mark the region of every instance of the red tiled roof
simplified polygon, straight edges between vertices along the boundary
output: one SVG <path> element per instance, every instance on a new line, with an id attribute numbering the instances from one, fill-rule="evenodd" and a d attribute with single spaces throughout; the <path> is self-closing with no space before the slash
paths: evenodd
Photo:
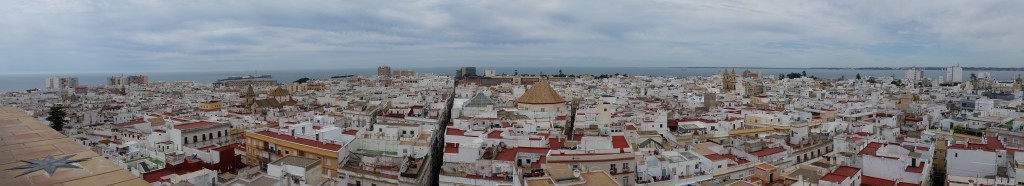
<path id="1" fill-rule="evenodd" d="M 858 168 L 846 166 L 840 166 L 834 171 L 832 172 L 841 175 L 850 177 L 855 176 L 859 171 L 860 173 L 860 169 Z"/>
<path id="2" fill-rule="evenodd" d="M 627 125 L 626 128 L 628 130 L 638 130 L 636 126 L 634 125 Z M 671 126 L 670 124 L 669 126 Z"/>
<path id="3" fill-rule="evenodd" d="M 342 147 L 342 145 L 330 143 L 326 143 L 318 141 L 301 138 L 297 138 L 292 136 L 284 135 L 269 131 L 261 131 L 255 133 L 272 138 L 280 140 L 313 147 L 333 151 L 339 151 Z"/>
<path id="4" fill-rule="evenodd" d="M 355 136 L 356 134 L 357 136 L 358 130 L 347 130 L 343 132 L 342 133 L 342 134 L 351 135 Z"/>
<path id="5" fill-rule="evenodd" d="M 444 152 L 444 153 L 448 153 L 457 154 L 459 153 L 459 148 L 457 143 L 445 143 Z"/>
<path id="6" fill-rule="evenodd" d="M 495 160 L 506 161 L 514 161 L 516 157 L 516 153 L 515 148 L 512 148 L 508 149 L 503 149 L 502 151 L 498 152 L 497 157 L 496 155 Z"/>
<path id="7" fill-rule="evenodd" d="M 753 152 L 749 153 L 751 154 L 760 157 L 762 157 L 779 153 L 783 152 L 786 150 L 783 148 L 777 147 L 775 148 L 768 148 Z"/>
<path id="8" fill-rule="evenodd" d="M 549 139 L 549 145 L 550 149 L 555 150 L 560 149 L 564 143 L 564 138 L 556 138 L 552 139 Z"/>
<path id="9" fill-rule="evenodd" d="M 550 149 L 548 148 L 544 148 L 526 147 L 518 147 L 520 148 L 516 148 L 515 147 L 516 151 L 523 153 L 542 154 L 547 154 Z"/>
<path id="10" fill-rule="evenodd" d="M 829 173 L 818 179 L 821 181 L 825 181 L 835 183 L 841 183 L 849 177 L 841 175 L 840 175 L 833 173 Z"/>
<path id="11" fill-rule="evenodd" d="M 495 131 L 488 133 L 487 136 L 490 139 L 502 139 L 504 138 L 500 135 L 505 131 Z"/>
<path id="12" fill-rule="evenodd" d="M 531 168 L 536 169 L 540 169 L 542 167 L 541 165 L 546 162 L 547 162 L 547 160 L 546 156 L 540 156 L 539 160 L 535 162 L 532 162 Z"/>
<path id="13" fill-rule="evenodd" d="M 709 154 L 707 155 L 704 156 L 712 161 L 715 161 L 728 159 L 728 158 L 722 155 L 718 154 Z"/>
<path id="14" fill-rule="evenodd" d="M 1002 144 L 998 137 L 991 136 L 986 138 L 986 144 L 968 143 L 967 145 L 961 144 L 954 144 L 948 147 L 952 149 L 965 150 L 981 150 L 985 151 L 994 152 L 997 150 L 1006 150 Z"/>
<path id="15" fill-rule="evenodd" d="M 750 162 L 749 160 L 743 159 L 740 158 L 734 155 L 730 154 L 726 154 L 721 156 L 731 159 L 737 163 L 738 164 L 744 164 Z"/>
<path id="16" fill-rule="evenodd" d="M 667 126 L 672 127 L 677 127 L 678 125 L 678 120 L 668 120 L 667 122 Z M 635 131 L 635 126 L 634 129 Z"/>
<path id="17" fill-rule="evenodd" d="M 178 125 L 175 125 L 174 128 L 180 130 L 186 130 L 196 128 L 205 127 L 215 125 L 219 123 L 210 122 L 206 121 L 199 121 L 201 122 L 196 122 Z"/>
<path id="18" fill-rule="evenodd" d="M 457 129 L 452 128 L 448 128 L 447 130 L 446 128 L 446 135 L 460 136 L 464 136 L 465 135 L 465 131 Z"/>
<path id="19" fill-rule="evenodd" d="M 875 156 L 878 149 L 882 147 L 882 143 L 872 142 L 868 144 L 857 154 L 862 155 L 868 155 Z"/>
<path id="20" fill-rule="evenodd" d="M 630 148 L 630 145 L 624 136 L 613 136 L 612 139 L 612 144 L 613 148 L 617 149 L 626 148 Z"/>
<path id="21" fill-rule="evenodd" d="M 906 167 L 905 172 L 920 173 L 924 172 L 923 171 L 924 166 L 924 162 L 920 162 L 919 165 L 919 166 L 914 167 L 910 166 Z"/>
<path id="22" fill-rule="evenodd" d="M 919 186 L 919 184 L 903 183 L 902 182 L 897 184 L 895 181 L 887 180 L 880 178 L 873 177 L 869 176 L 862 176 L 862 180 L 861 186 L 914 186 Z"/>

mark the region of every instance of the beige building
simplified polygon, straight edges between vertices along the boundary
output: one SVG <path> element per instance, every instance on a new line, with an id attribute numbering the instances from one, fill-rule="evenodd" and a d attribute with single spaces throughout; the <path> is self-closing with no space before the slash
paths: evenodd
<path id="1" fill-rule="evenodd" d="M 379 66 L 377 69 L 377 76 L 380 78 L 389 78 L 392 76 L 391 69 L 389 66 Z"/>
<path id="2" fill-rule="evenodd" d="M 521 96 L 516 101 L 518 110 L 537 112 L 560 112 L 566 110 L 565 101 L 547 82 L 543 81 L 536 83 Z"/>
<path id="3" fill-rule="evenodd" d="M 222 107 L 222 105 L 220 101 L 205 101 L 207 102 L 202 102 L 198 104 L 199 109 L 202 111 L 217 111 L 221 109 Z"/>

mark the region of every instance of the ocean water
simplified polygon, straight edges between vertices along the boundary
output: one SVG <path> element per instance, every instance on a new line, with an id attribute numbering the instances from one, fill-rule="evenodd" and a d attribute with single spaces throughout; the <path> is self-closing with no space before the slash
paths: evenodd
<path id="1" fill-rule="evenodd" d="M 50 74 L 0 74 L 0 92 L 22 91 L 34 88 L 43 88 L 45 84 L 45 79 L 52 76 L 72 76 L 79 77 L 79 86 L 96 86 L 105 85 L 108 77 L 118 75 L 130 75 L 141 74 L 150 76 L 150 82 L 173 81 L 190 81 L 202 83 L 211 83 L 226 77 L 257 73 L 253 71 L 212 71 L 208 72 L 157 72 L 141 73 L 135 72 L 113 73 Z M 485 69 L 493 69 L 498 74 L 513 75 L 517 70 L 519 74 L 542 74 L 551 75 L 558 74 L 559 70 L 566 74 L 618 74 L 657 76 L 707 76 L 715 74 L 722 69 L 706 68 L 670 68 L 648 67 L 477 67 L 477 74 L 483 75 Z M 906 71 L 902 70 L 807 69 L 750 69 L 763 75 L 773 75 L 806 72 L 810 76 L 815 76 L 823 78 L 837 78 L 841 76 L 852 79 L 856 74 L 860 74 L 864 77 L 871 76 L 890 76 L 894 75 L 898 78 L 902 78 Z M 272 75 L 274 79 L 281 83 L 286 83 L 305 77 L 316 79 L 342 75 L 373 76 L 376 72 L 376 68 L 354 68 L 352 69 L 296 70 L 281 70 L 259 71 L 258 73 Z M 419 73 L 429 73 L 445 75 L 454 74 L 458 68 L 452 67 L 410 68 L 392 67 L 393 70 L 413 70 Z M 994 79 L 1006 81 L 1011 80 L 1024 71 L 983 71 L 991 74 Z M 943 70 L 925 70 L 924 75 L 929 78 L 937 78 L 945 75 Z M 964 71 L 965 80 L 972 73 L 977 73 L 982 71 Z M 737 74 L 746 69 L 736 68 Z"/>

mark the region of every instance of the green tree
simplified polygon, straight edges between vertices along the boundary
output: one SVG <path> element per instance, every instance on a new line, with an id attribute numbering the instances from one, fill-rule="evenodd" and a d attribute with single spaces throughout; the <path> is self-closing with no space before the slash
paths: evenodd
<path id="1" fill-rule="evenodd" d="M 296 83 L 300 84 L 308 82 L 310 79 L 308 77 L 304 77 L 299 79 L 295 81 L 293 82 Z"/>
<path id="2" fill-rule="evenodd" d="M 802 71 L 801 75 L 803 76 L 801 77 L 807 77 L 807 75 L 806 71 Z"/>
<path id="3" fill-rule="evenodd" d="M 858 74 L 860 73 L 856 74 L 855 78 L 858 80 L 862 79 L 860 74 Z"/>
<path id="4" fill-rule="evenodd" d="M 791 74 L 787 74 L 786 77 L 790 79 L 794 79 L 804 77 L 802 74 L 798 73 L 789 73 Z"/>
<path id="5" fill-rule="evenodd" d="M 50 108 L 49 115 L 46 119 L 46 120 L 51 122 L 51 128 L 52 128 L 57 131 L 62 131 L 67 121 L 65 118 L 66 114 L 61 106 L 54 106 Z"/>

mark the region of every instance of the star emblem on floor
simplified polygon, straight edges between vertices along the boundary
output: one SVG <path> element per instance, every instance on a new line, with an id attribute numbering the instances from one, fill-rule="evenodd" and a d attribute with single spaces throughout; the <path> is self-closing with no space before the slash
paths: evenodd
<path id="1" fill-rule="evenodd" d="M 48 175 L 52 176 L 57 168 L 67 168 L 80 169 L 82 168 L 72 164 L 73 163 L 81 162 L 87 160 L 88 158 L 73 160 L 69 159 L 74 156 L 73 154 L 58 158 L 54 158 L 51 154 L 41 159 L 37 160 L 20 160 L 23 162 L 28 163 L 28 164 L 8 169 L 6 170 L 28 169 L 23 172 L 15 177 L 19 177 L 23 175 L 27 174 L 41 170 L 45 171 Z"/>

